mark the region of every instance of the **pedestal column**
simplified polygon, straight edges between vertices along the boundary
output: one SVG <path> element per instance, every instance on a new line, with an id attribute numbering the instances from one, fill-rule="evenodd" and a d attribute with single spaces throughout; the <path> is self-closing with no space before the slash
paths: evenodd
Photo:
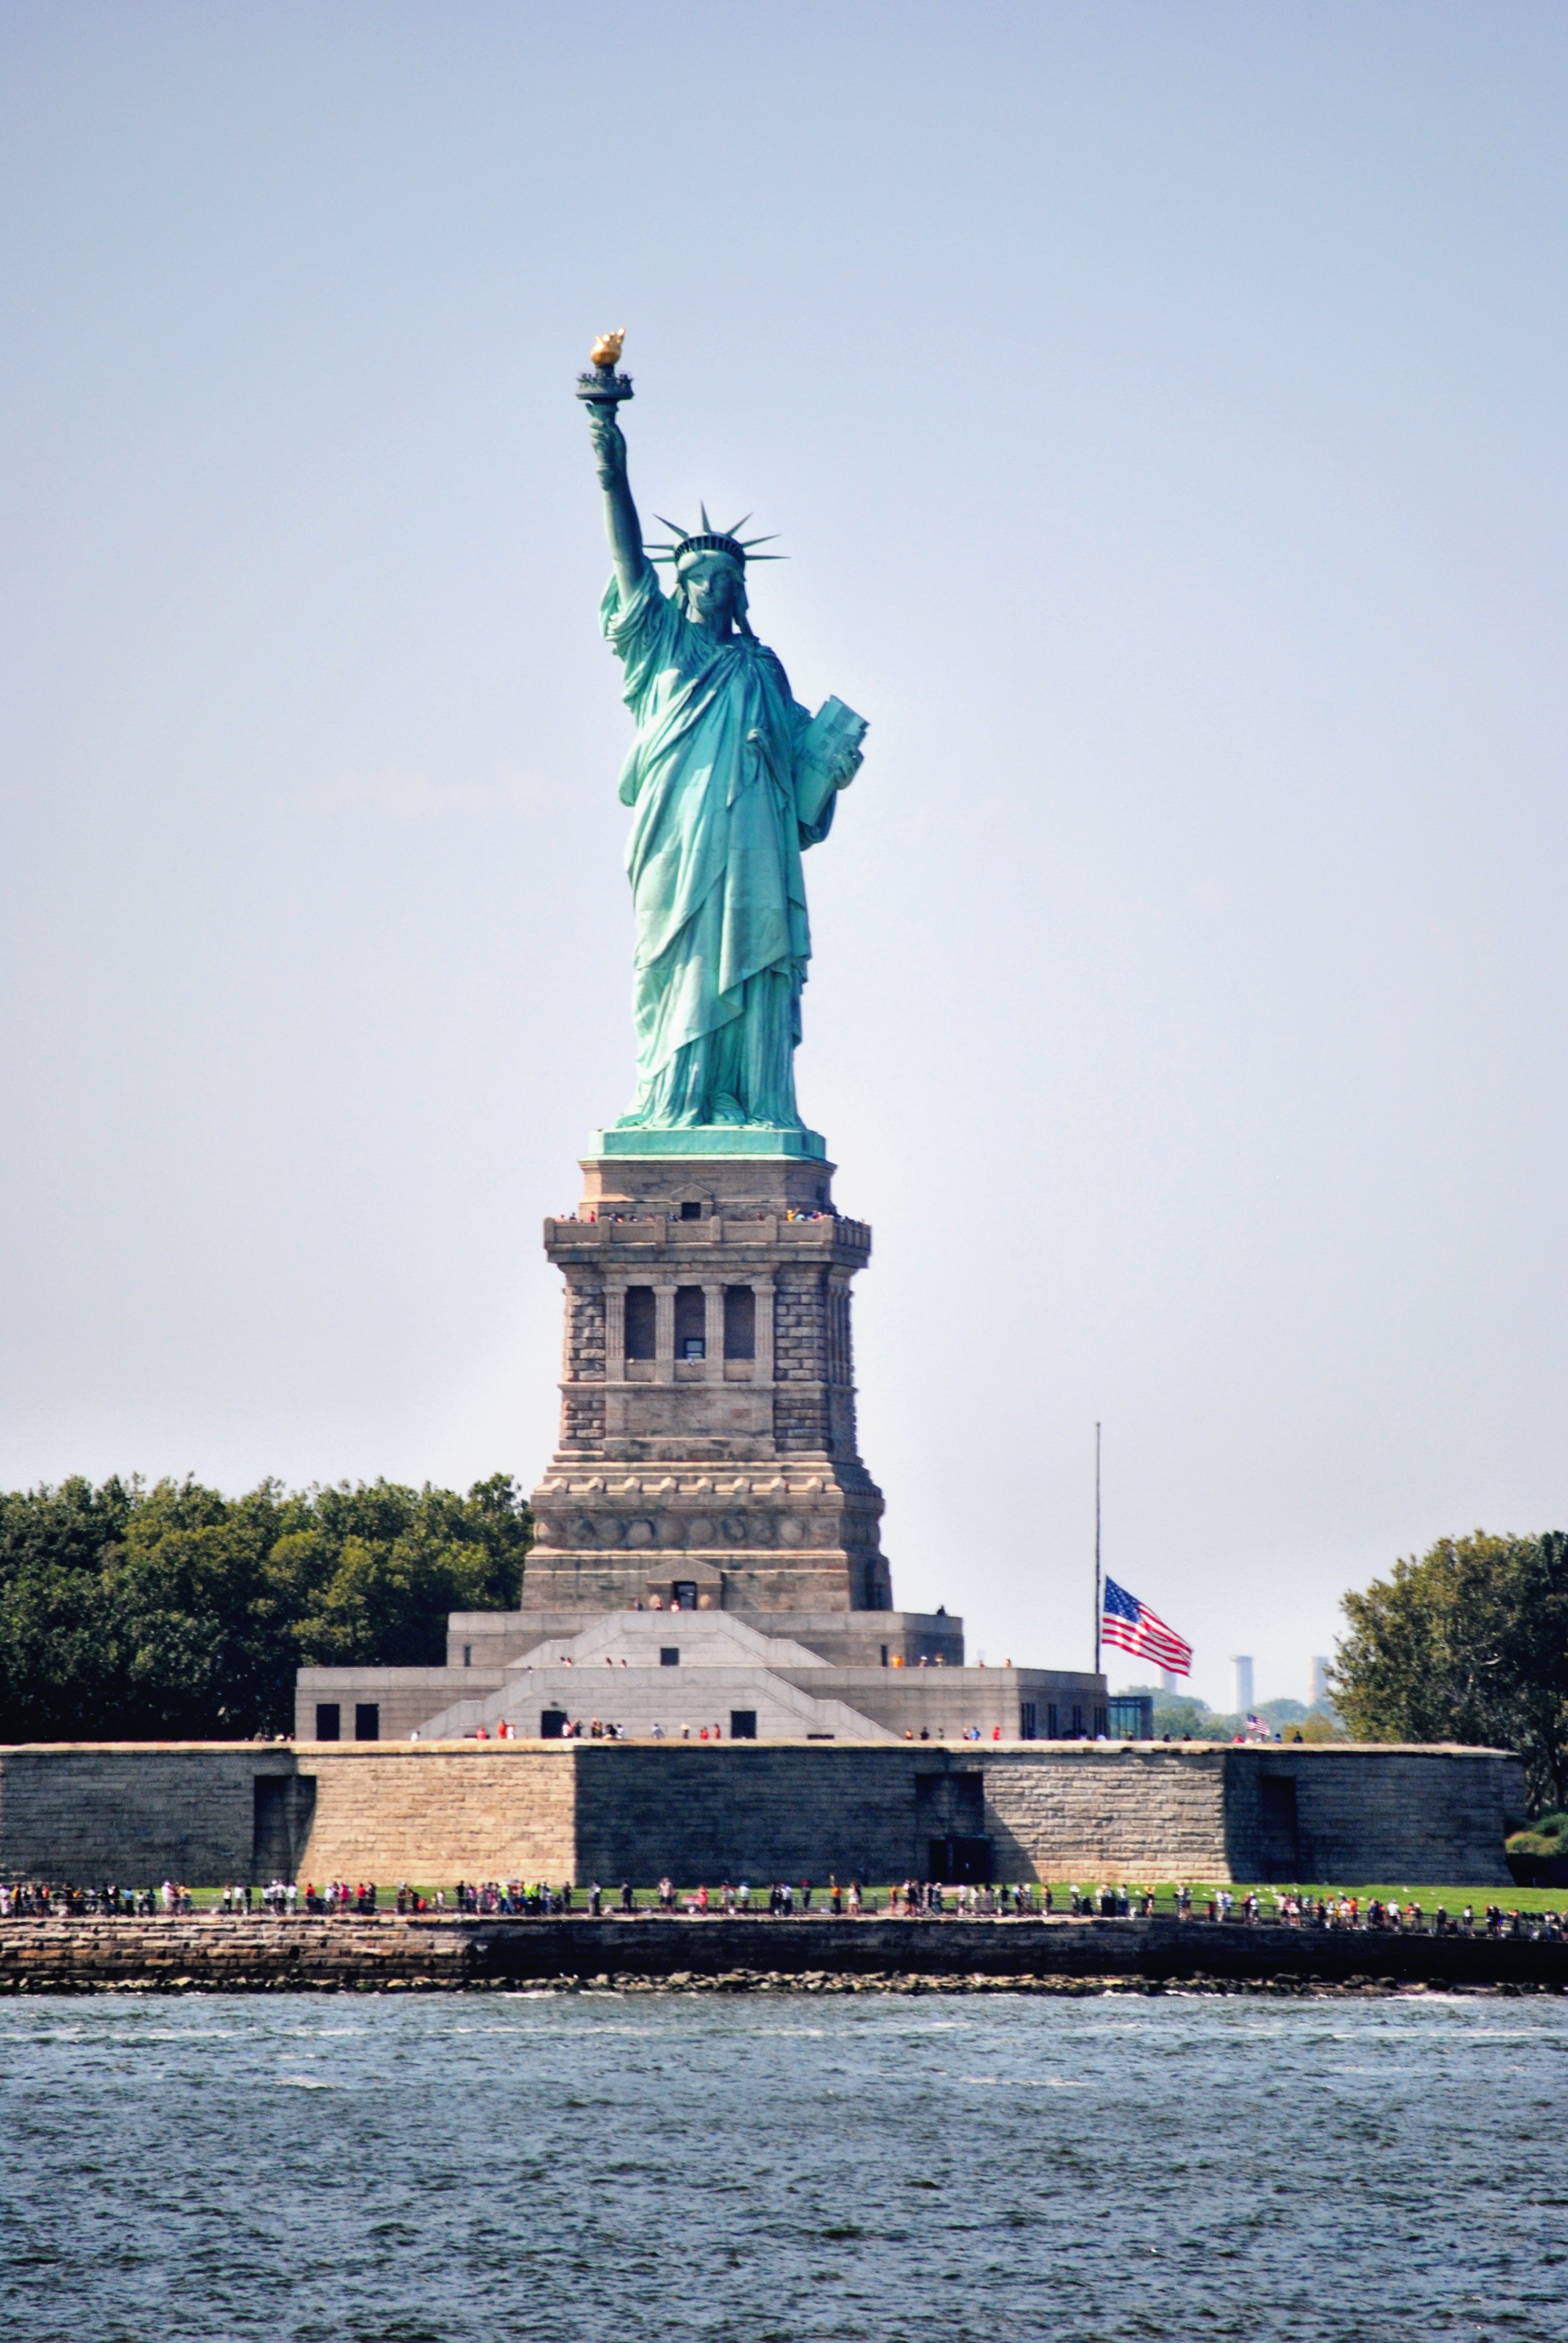
<path id="1" fill-rule="evenodd" d="M 755 1306 L 755 1374 L 758 1380 L 771 1383 L 775 1376 L 775 1285 L 772 1276 L 752 1280 Z"/>
<path id="2" fill-rule="evenodd" d="M 625 1287 L 609 1283 L 605 1290 L 606 1381 L 618 1383 L 625 1382 Z"/>
<path id="3" fill-rule="evenodd" d="M 674 1380 L 674 1322 L 676 1284 L 673 1280 L 659 1280 L 655 1282 L 655 1380 L 661 1383 L 672 1383 Z"/>
<path id="4" fill-rule="evenodd" d="M 724 1381 L 725 1357 L 725 1289 L 721 1282 L 705 1282 L 703 1285 L 704 1305 L 706 1381 L 711 1383 Z"/>

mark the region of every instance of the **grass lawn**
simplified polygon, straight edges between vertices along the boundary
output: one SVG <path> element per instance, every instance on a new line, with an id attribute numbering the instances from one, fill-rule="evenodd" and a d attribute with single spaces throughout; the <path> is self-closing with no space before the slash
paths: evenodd
<path id="1" fill-rule="evenodd" d="M 1568 1889 L 1529 1889 L 1513 1885 L 1484 1887 L 1396 1883 L 1361 1885 L 1352 1882 L 1308 1884 L 1226 1882 L 1226 1885 L 1238 1903 L 1250 1892 L 1259 1895 L 1262 1916 L 1273 1917 L 1275 1893 L 1312 1898 L 1354 1896 L 1363 1916 L 1369 1901 L 1418 1903 L 1427 1921 L 1440 1905 L 1454 1918 L 1470 1903 L 1479 1916 L 1488 1905 L 1500 1905 L 1507 1912 L 1541 1913 L 1568 1909 Z M 1168 1884 L 1156 1886 L 1156 1913 L 1168 1916 L 1176 1909 L 1176 1887 Z M 1209 1897 L 1218 1893 L 1220 1883 L 1202 1883 L 1191 1882 L 1194 1911 L 1206 1907 Z M 1058 1910 L 1069 1898 L 1067 1886 L 1052 1883 Z M 1081 1891 L 1097 1890 L 1100 1881 L 1080 1880 Z"/>

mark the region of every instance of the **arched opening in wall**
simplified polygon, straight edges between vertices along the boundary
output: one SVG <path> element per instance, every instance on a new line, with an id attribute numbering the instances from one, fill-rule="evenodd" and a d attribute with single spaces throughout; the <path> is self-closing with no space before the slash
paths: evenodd
<path id="1" fill-rule="evenodd" d="M 756 1353 L 756 1296 L 750 1285 L 726 1286 L 724 1296 L 724 1355 L 726 1359 L 753 1360 Z"/>
<path id="2" fill-rule="evenodd" d="M 700 1360 L 706 1356 L 706 1302 L 702 1287 L 684 1286 L 676 1289 L 674 1319 L 675 1353 L 677 1360 Z"/>
<path id="3" fill-rule="evenodd" d="M 628 1286 L 625 1297 L 625 1356 L 629 1359 L 652 1361 L 656 1354 L 656 1303 L 654 1289 L 647 1285 Z"/>

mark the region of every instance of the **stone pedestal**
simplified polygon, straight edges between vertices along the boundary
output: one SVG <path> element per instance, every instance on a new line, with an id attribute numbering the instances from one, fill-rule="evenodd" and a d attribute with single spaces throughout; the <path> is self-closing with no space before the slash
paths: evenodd
<path id="1" fill-rule="evenodd" d="M 890 1575 L 879 1544 L 882 1498 L 857 1453 L 850 1335 L 850 1281 L 869 1258 L 870 1230 L 833 1212 L 830 1165 L 819 1153 L 784 1151 L 788 1139 L 749 1131 L 656 1135 L 613 1132 L 584 1163 L 585 1191 L 577 1218 L 545 1222 L 545 1249 L 567 1281 L 560 1446 L 533 1498 L 538 1539 L 528 1560 L 522 1602 L 527 1610 L 598 1611 L 638 1604 L 779 1613 L 891 1609 Z M 693 1152 L 661 1152 L 678 1137 Z"/>

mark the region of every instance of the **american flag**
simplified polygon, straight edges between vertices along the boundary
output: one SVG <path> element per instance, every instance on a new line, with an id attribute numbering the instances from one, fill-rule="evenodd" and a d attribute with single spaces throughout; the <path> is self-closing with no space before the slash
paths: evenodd
<path id="1" fill-rule="evenodd" d="M 1190 1673 L 1192 1650 L 1146 1605 L 1108 1576 L 1104 1580 L 1102 1612 L 1102 1640 L 1154 1663 L 1175 1674 L 1186 1675 Z"/>

